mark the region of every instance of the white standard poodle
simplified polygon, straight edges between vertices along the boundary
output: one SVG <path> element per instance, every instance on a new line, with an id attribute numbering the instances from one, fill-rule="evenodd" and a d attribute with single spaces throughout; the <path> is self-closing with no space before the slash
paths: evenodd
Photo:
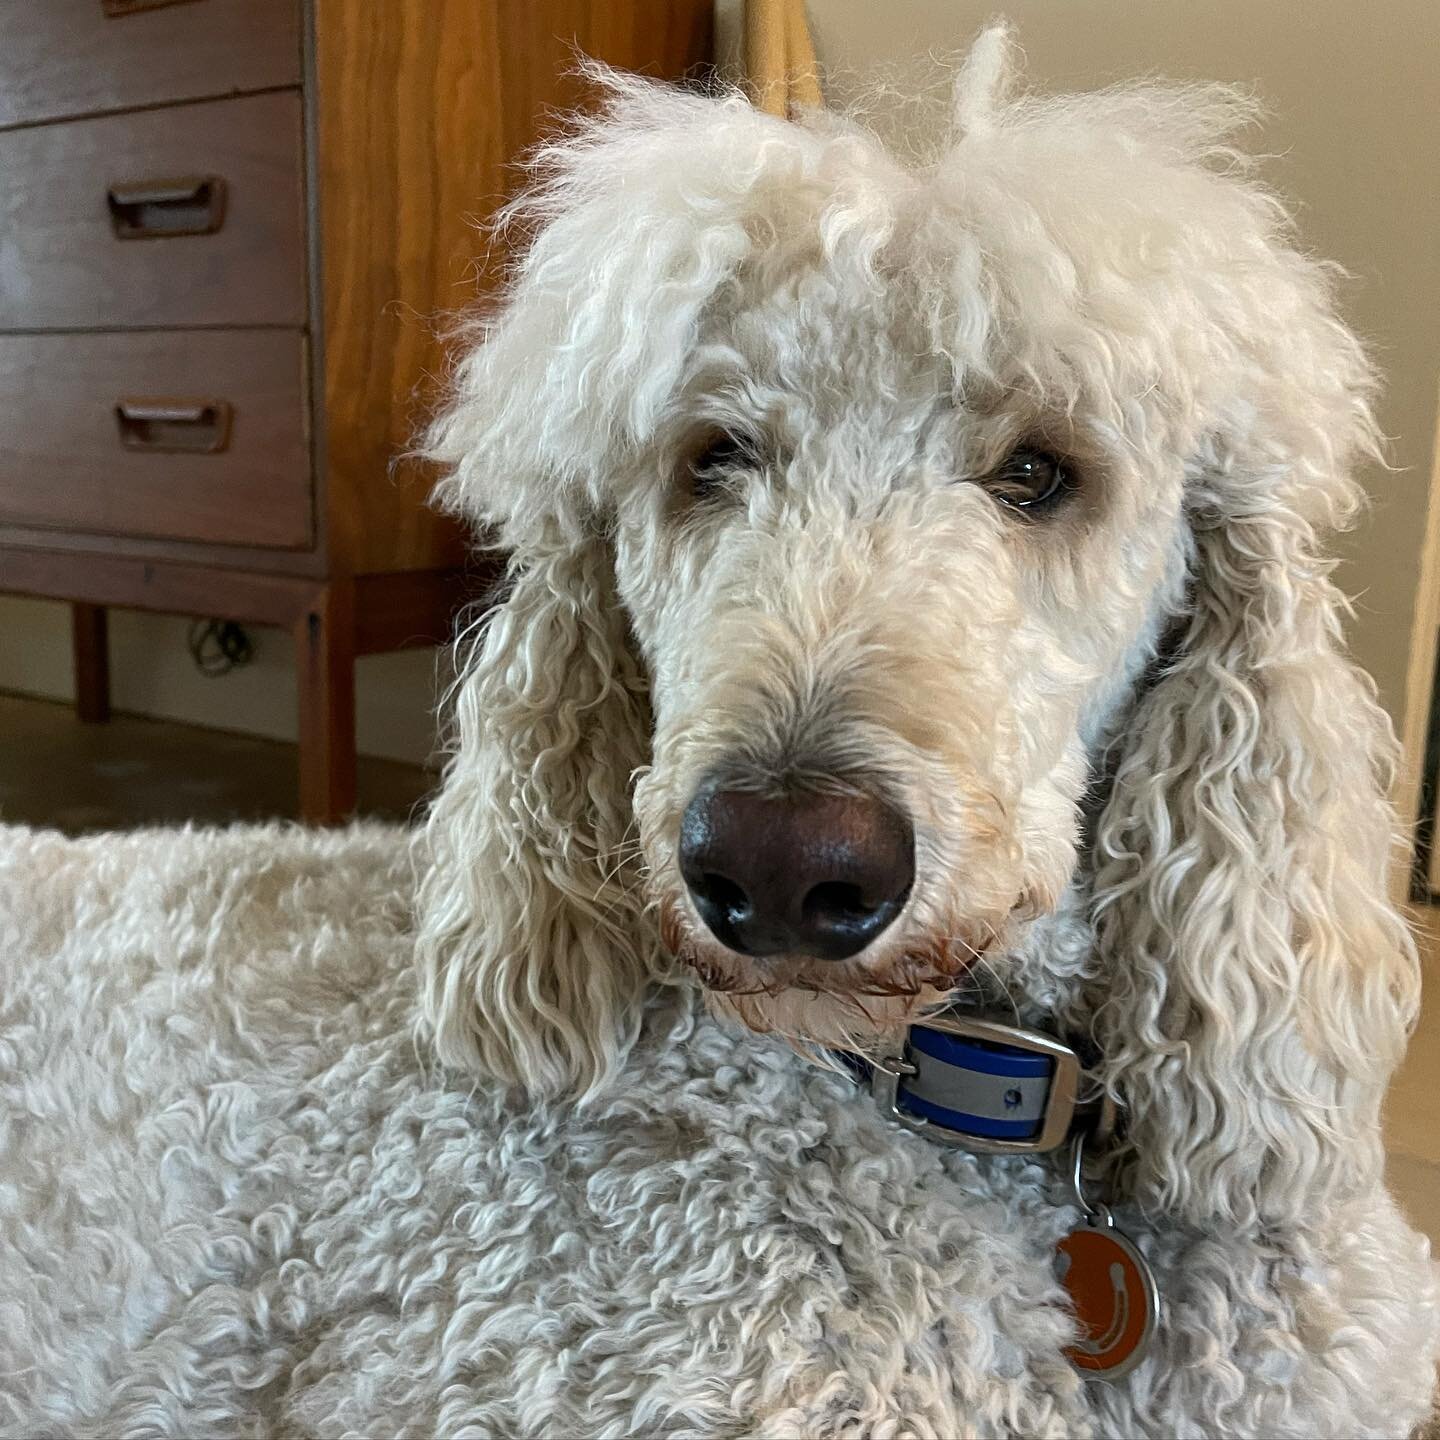
<path id="1" fill-rule="evenodd" d="M 1416 950 L 1388 895 L 1392 731 L 1340 640 L 1345 608 L 1322 543 L 1362 502 L 1352 467 L 1377 452 L 1372 367 L 1333 307 L 1331 270 L 1297 249 L 1285 213 L 1231 143 L 1253 108 L 1225 88 L 1144 83 L 1076 97 L 1017 97 L 1007 36 L 984 34 L 959 73 L 951 127 L 929 153 L 897 156 L 856 120 L 820 112 L 780 121 L 745 104 L 602 73 L 608 105 L 538 154 L 535 183 L 512 219 L 534 232 L 505 304 L 459 369 L 455 403 L 429 437 L 448 507 L 492 531 L 513 556 L 508 597 L 461 652 L 455 752 L 428 827 L 419 939 L 422 1005 L 444 1062 L 582 1113 L 622 1086 L 657 986 L 693 976 L 717 1017 L 785 1040 L 823 1063 L 834 1050 L 900 1057 L 893 1038 L 940 1007 L 1006 1009 L 1032 1031 L 1070 1038 L 1121 1117 L 1094 1176 L 1159 1279 L 1160 1313 L 1148 1351 L 1122 1380 L 1084 1382 L 1101 1433 L 1401 1435 L 1425 1418 L 1437 1346 L 1436 1286 L 1427 1251 L 1383 1190 L 1380 1104 L 1418 1006 Z M 897 1362 L 893 1382 L 947 1397 L 923 1413 L 853 1410 L 854 1434 L 1015 1428 L 1040 1412 L 1004 1406 L 1035 1351 L 1033 1308 L 990 1293 L 970 1345 Z M 1042 1225 L 1047 1166 L 1000 1153 L 966 1171 L 996 1198 L 966 1243 Z M 817 1354 L 856 1332 L 805 1319 L 792 1321 Z M 730 1349 L 781 1342 L 739 1329 Z"/>

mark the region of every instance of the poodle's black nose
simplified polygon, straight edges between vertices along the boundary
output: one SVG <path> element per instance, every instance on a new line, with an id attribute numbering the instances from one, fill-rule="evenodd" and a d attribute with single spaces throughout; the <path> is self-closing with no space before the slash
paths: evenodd
<path id="1" fill-rule="evenodd" d="M 858 953 L 897 917 L 909 894 L 914 878 L 914 834 L 906 819 L 881 801 L 868 796 L 807 794 L 774 797 L 710 786 L 697 793 L 684 812 L 679 843 L 679 864 L 697 909 L 714 936 L 729 949 L 751 957 L 790 953 L 838 961 Z"/>

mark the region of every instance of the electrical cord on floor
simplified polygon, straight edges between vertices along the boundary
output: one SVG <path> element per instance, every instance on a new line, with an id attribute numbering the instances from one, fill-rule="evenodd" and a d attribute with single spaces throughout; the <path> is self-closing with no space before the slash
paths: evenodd
<path id="1" fill-rule="evenodd" d="M 188 648 L 197 669 L 208 678 L 218 678 L 251 661 L 254 653 L 254 646 L 248 634 L 240 625 L 230 621 L 201 619 L 192 622 L 188 635 Z"/>

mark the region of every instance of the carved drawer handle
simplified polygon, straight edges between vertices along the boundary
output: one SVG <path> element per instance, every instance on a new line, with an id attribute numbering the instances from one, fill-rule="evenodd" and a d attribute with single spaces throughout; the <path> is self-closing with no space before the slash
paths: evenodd
<path id="1" fill-rule="evenodd" d="M 153 453 L 220 453 L 228 447 L 233 419 L 232 405 L 222 400 L 162 399 L 119 399 L 114 408 L 121 443 L 126 449 Z"/>
<path id="2" fill-rule="evenodd" d="M 102 8 L 108 18 L 118 18 L 145 10 L 149 10 L 180 3 L 191 3 L 191 0 L 101 0 Z"/>
<path id="3" fill-rule="evenodd" d="M 153 238 L 208 234 L 220 230 L 225 216 L 226 184 L 221 177 L 205 176 L 111 185 L 106 193 L 113 232 L 120 239 Z"/>

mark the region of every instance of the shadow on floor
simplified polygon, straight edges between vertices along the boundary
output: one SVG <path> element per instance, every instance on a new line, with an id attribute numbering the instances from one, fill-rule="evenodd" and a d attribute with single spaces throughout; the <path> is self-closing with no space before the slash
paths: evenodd
<path id="1" fill-rule="evenodd" d="M 295 745 L 149 718 L 118 714 L 104 724 L 81 724 L 69 705 L 0 693 L 0 822 L 52 827 L 71 833 L 189 822 L 210 824 L 298 817 L 298 765 Z M 419 766 L 361 756 L 358 772 L 359 813 L 366 817 L 403 821 L 412 816 L 435 784 L 436 776 Z"/>

